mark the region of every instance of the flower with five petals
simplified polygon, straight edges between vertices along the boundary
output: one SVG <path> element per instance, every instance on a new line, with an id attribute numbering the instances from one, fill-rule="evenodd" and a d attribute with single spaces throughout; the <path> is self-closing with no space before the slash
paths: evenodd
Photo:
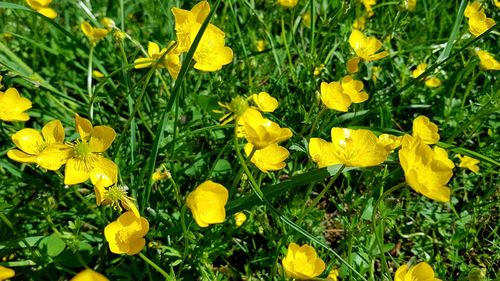
<path id="1" fill-rule="evenodd" d="M 357 56 L 367 61 L 375 61 L 381 59 L 385 57 L 389 54 L 386 50 L 378 53 L 376 53 L 382 46 L 382 44 L 377 38 L 373 37 L 368 37 L 364 35 L 361 31 L 354 29 L 351 34 L 349 38 L 350 47 L 351 46 L 355 52 Z"/>
<path id="2" fill-rule="evenodd" d="M 99 40 L 103 39 L 107 35 L 109 31 L 106 29 L 100 28 L 96 28 L 90 25 L 88 22 L 85 21 L 81 23 L 80 27 L 82 31 L 92 44 L 96 44 Z"/>
<path id="3" fill-rule="evenodd" d="M 253 100 L 258 107 L 261 112 L 273 112 L 277 108 L 279 104 L 276 98 L 273 97 L 266 92 L 261 92 L 258 94 L 253 94 L 252 97 Z"/>
<path id="4" fill-rule="evenodd" d="M 180 61 L 179 54 L 172 50 L 166 54 L 167 48 L 160 49 L 159 45 L 153 42 L 148 42 L 148 58 L 139 58 L 134 61 L 134 68 L 137 69 L 148 68 L 154 66 L 160 68 L 167 68 L 168 71 L 173 78 L 176 79 L 180 70 Z M 173 42 L 169 45 L 171 46 L 176 43 Z"/>
<path id="5" fill-rule="evenodd" d="M 394 277 L 394 281 L 442 281 L 436 278 L 433 270 L 427 262 L 422 262 L 418 264 L 409 268 L 406 264 L 400 266 L 396 272 Z"/>
<path id="6" fill-rule="evenodd" d="M 14 121 L 26 121 L 30 118 L 28 114 L 24 112 L 32 107 L 32 103 L 29 99 L 21 97 L 17 89 L 13 88 L 9 88 L 4 92 L 0 91 L 0 120 L 11 122 Z"/>
<path id="7" fill-rule="evenodd" d="M 244 147 L 244 151 L 248 157 L 253 151 L 253 155 L 250 161 L 255 164 L 258 169 L 264 173 L 268 173 L 270 171 L 275 171 L 283 169 L 286 165 L 284 161 L 289 156 L 289 152 L 286 148 L 282 147 L 275 143 L 269 145 L 259 150 L 253 150 L 253 146 L 251 143 L 247 143 Z"/>
<path id="8" fill-rule="evenodd" d="M 124 213 L 115 221 L 107 225 L 104 230 L 105 237 L 109 245 L 110 251 L 116 254 L 121 254 L 134 255 L 140 252 L 145 247 L 145 239 L 143 238 L 149 230 L 149 223 L 144 217 L 138 217 L 130 211 Z"/>
<path id="9" fill-rule="evenodd" d="M 290 243 L 288 247 L 287 253 L 285 257 L 282 261 L 283 267 L 285 271 L 286 276 L 300 280 L 306 280 L 311 279 L 318 276 L 322 274 L 325 269 L 325 264 L 321 258 L 319 258 L 314 248 L 306 244 L 301 246 L 294 243 Z"/>
<path id="10" fill-rule="evenodd" d="M 238 120 L 238 125 L 241 125 L 242 129 L 242 134 L 246 139 L 250 143 L 258 150 L 274 143 L 279 143 L 292 137 L 292 133 L 290 129 L 286 128 L 282 128 L 276 123 L 268 119 L 262 117 L 260 112 L 249 107 L 242 116 Z"/>
<path id="11" fill-rule="evenodd" d="M 206 227 L 212 224 L 220 223 L 224 222 L 226 213 L 225 208 L 228 198 L 228 190 L 222 185 L 209 180 L 199 185 L 195 190 L 188 194 L 186 201 L 187 206 L 191 211 L 196 223 L 201 227 Z"/>

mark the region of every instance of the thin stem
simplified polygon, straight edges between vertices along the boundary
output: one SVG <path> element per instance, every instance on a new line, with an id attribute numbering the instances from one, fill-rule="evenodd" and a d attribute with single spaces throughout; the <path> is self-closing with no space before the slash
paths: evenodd
<path id="1" fill-rule="evenodd" d="M 316 127 L 321 117 L 324 113 L 325 111 L 326 113 L 326 107 L 323 106 L 321 110 L 314 121 L 311 127 L 311 129 L 309 133 L 309 139 L 312 135 L 312 134 Z"/>
<path id="2" fill-rule="evenodd" d="M 383 273 L 388 271 L 387 264 L 383 250 L 383 238 L 384 234 L 382 231 L 381 235 L 380 240 L 377 234 L 378 231 L 376 222 L 375 222 L 378 209 L 380 202 L 385 199 L 388 195 L 397 190 L 405 186 L 406 186 L 406 182 L 402 182 L 402 183 L 392 187 L 383 193 L 377 200 L 374 205 L 373 211 L 372 214 L 372 225 L 374 233 L 376 236 L 376 238 L 380 253 L 382 266 L 382 271 Z"/>
<path id="3" fill-rule="evenodd" d="M 87 74 L 87 89 L 90 103 L 89 106 L 89 117 L 92 122 L 93 119 L 93 102 L 92 83 L 92 73 L 93 57 L 93 53 L 95 46 L 96 45 L 92 44 L 90 49 L 88 65 Z"/>
<path id="4" fill-rule="evenodd" d="M 292 79 L 295 83 L 296 78 L 295 75 L 295 71 L 292 58 L 291 55 L 288 44 L 288 40 L 286 34 L 285 26 L 284 21 L 284 17 L 283 15 L 281 19 L 282 35 L 282 39 L 285 46 L 286 51 L 290 66 L 291 72 L 293 73 L 292 78 Z"/>
<path id="5" fill-rule="evenodd" d="M 143 254 L 140 252 L 138 253 L 139 257 L 140 257 L 147 263 L 151 266 L 162 275 L 167 279 L 169 276 L 168 274 L 155 263 L 149 259 Z"/>

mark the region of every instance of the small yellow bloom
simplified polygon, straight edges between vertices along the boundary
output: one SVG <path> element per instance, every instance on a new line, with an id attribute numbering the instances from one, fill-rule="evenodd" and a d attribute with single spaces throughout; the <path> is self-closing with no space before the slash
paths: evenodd
<path id="1" fill-rule="evenodd" d="M 71 279 L 70 281 L 108 281 L 110 280 L 103 275 L 88 268 L 80 272 Z"/>
<path id="2" fill-rule="evenodd" d="M 349 107 L 352 103 L 350 96 L 344 92 L 342 86 L 340 82 L 332 82 L 330 83 L 322 82 L 320 87 L 320 98 L 322 102 L 327 108 L 332 109 L 343 112 L 347 112 Z"/>
<path id="3" fill-rule="evenodd" d="M 23 129 L 17 132 L 12 136 L 12 140 L 18 149 L 12 149 L 7 152 L 7 156 L 12 160 L 23 163 L 34 163 L 48 170 L 58 170 L 61 166 L 65 164 L 65 159 L 45 157 L 40 156 L 47 147 L 58 144 L 63 145 L 65 134 L 63 126 L 59 120 L 54 120 L 43 126 L 41 134 L 39 131 L 29 128 Z"/>
<path id="4" fill-rule="evenodd" d="M 339 271 L 337 268 L 335 268 L 331 270 L 328 275 L 327 278 L 328 281 L 338 281 Z"/>
<path id="5" fill-rule="evenodd" d="M 139 58 L 134 61 L 134 69 L 140 69 L 153 67 L 162 68 L 166 68 L 170 74 L 176 80 L 181 67 L 180 62 L 179 54 L 172 50 L 166 54 L 167 48 L 160 49 L 159 45 L 153 42 L 148 42 L 148 58 Z M 175 42 L 170 42 L 171 47 Z"/>
<path id="6" fill-rule="evenodd" d="M 372 6 L 375 5 L 377 1 L 375 0 L 361 0 L 361 1 L 365 8 L 367 13 L 368 17 L 372 17 L 374 14 Z"/>
<path id="7" fill-rule="evenodd" d="M 467 5 L 464 11 L 464 15 L 466 18 L 470 18 L 474 16 L 475 14 L 479 13 L 483 13 L 484 11 L 481 6 L 481 3 L 477 1 L 471 3 L 469 2 Z"/>
<path id="8" fill-rule="evenodd" d="M 140 217 L 139 211 L 135 203 L 135 199 L 128 196 L 126 191 L 124 188 L 117 185 L 114 185 L 108 188 L 104 187 L 101 180 L 94 185 L 94 189 L 96 197 L 96 203 L 98 206 L 111 204 L 114 210 L 116 210 L 121 213 L 123 206 L 127 211 L 131 211 L 136 217 Z"/>
<path id="9" fill-rule="evenodd" d="M 244 212 L 239 212 L 234 215 L 235 217 L 235 223 L 237 227 L 239 227 L 246 221 L 247 217 Z"/>
<path id="10" fill-rule="evenodd" d="M 300 246 L 294 243 L 289 243 L 288 250 L 285 258 L 283 258 L 282 263 L 286 276 L 300 280 L 306 280 L 311 279 L 320 275 L 325 269 L 325 264 L 321 258 L 319 258 L 314 248 L 306 244 L 302 246 Z"/>
<path id="11" fill-rule="evenodd" d="M 282 147 L 275 143 L 267 146 L 262 149 L 255 151 L 250 161 L 255 164 L 258 169 L 264 173 L 268 173 L 270 171 L 275 171 L 283 169 L 286 165 L 284 161 L 288 158 L 289 152 L 286 148 Z M 247 156 L 250 156 L 251 152 L 252 152 L 254 147 L 251 143 L 247 143 L 244 147 L 244 150 Z"/>
<path id="12" fill-rule="evenodd" d="M 39 13 L 51 19 L 55 19 L 58 15 L 56 11 L 48 7 L 52 0 L 26 0 L 26 1 L 30 7 Z"/>
<path id="13" fill-rule="evenodd" d="M 210 224 L 220 223 L 224 222 L 226 213 L 225 208 L 228 198 L 228 190 L 222 185 L 209 180 L 201 184 L 187 196 L 187 206 L 191 211 L 196 223 L 201 227 L 206 227 Z"/>
<path id="14" fill-rule="evenodd" d="M 274 112 L 276 108 L 277 108 L 279 104 L 277 100 L 266 92 L 261 92 L 258 94 L 253 94 L 252 97 L 253 100 L 258 107 L 261 112 Z"/>
<path id="15" fill-rule="evenodd" d="M 356 56 L 348 60 L 347 65 L 347 69 L 348 73 L 356 73 L 359 71 L 359 67 L 358 66 L 361 59 L 361 58 Z"/>
<path id="16" fill-rule="evenodd" d="M 369 97 L 367 93 L 363 91 L 364 85 L 362 81 L 358 80 L 354 80 L 352 76 L 350 75 L 346 75 L 341 81 L 341 85 L 344 93 L 348 95 L 353 103 L 360 103 L 366 101 Z"/>
<path id="17" fill-rule="evenodd" d="M 109 244 L 110 251 L 116 254 L 121 254 L 134 255 L 140 252 L 145 247 L 145 239 L 143 238 L 147 233 L 149 229 L 149 222 L 143 217 L 138 217 L 130 211 L 124 213 L 115 221 L 107 225 L 104 230 L 105 237 Z"/>
<path id="18" fill-rule="evenodd" d="M 17 89 L 13 88 L 9 88 L 4 92 L 0 91 L 0 120 L 11 122 L 14 121 L 25 121 L 29 120 L 29 114 L 24 112 L 32 107 L 32 103 L 29 99 L 21 97 Z"/>
<path id="19" fill-rule="evenodd" d="M 355 19 L 352 25 L 352 28 L 355 29 L 359 30 L 361 31 L 365 29 L 366 23 L 366 18 L 364 16 L 360 16 Z"/>
<path id="20" fill-rule="evenodd" d="M 243 115 L 239 118 L 239 122 L 242 127 L 243 131 L 243 135 L 249 143 L 250 143 L 258 150 L 263 148 L 271 144 L 275 143 L 279 143 L 283 141 L 287 140 L 292 137 L 292 133 L 290 129 L 286 128 L 281 128 L 277 123 L 273 122 L 269 119 L 263 118 L 260 112 L 252 108 L 248 108 Z"/>
<path id="21" fill-rule="evenodd" d="M 480 162 L 480 161 L 474 158 L 467 156 L 465 156 L 457 155 L 461 162 L 460 161 L 459 167 L 462 168 L 466 168 L 475 173 L 478 173 L 480 169 L 478 165 Z"/>
<path id="22" fill-rule="evenodd" d="M 99 79 L 104 77 L 104 74 L 101 72 L 97 70 L 93 70 L 92 75 L 93 78 Z"/>
<path id="23" fill-rule="evenodd" d="M 494 26 L 496 22 L 492 18 L 488 18 L 482 8 L 480 3 L 476 1 L 473 4 L 469 3 L 464 12 L 464 16 L 468 18 L 469 31 L 473 36 L 477 37 L 483 33 L 490 28 Z"/>
<path id="24" fill-rule="evenodd" d="M 400 146 L 401 146 L 402 137 L 388 134 L 381 134 L 378 138 L 380 144 L 386 148 L 389 152 L 393 152 L 392 151 Z"/>
<path id="25" fill-rule="evenodd" d="M 411 12 L 415 11 L 416 6 L 417 2 L 417 0 L 403 0 L 403 5 L 405 9 Z"/>
<path id="26" fill-rule="evenodd" d="M 433 150 L 419 138 L 406 135 L 402 141 L 402 147 L 399 151 L 399 159 L 405 175 L 406 181 L 411 188 L 429 198 L 441 202 L 449 202 L 450 198 L 450 190 L 446 185 L 452 176 L 453 163 L 448 158 L 445 150 L 437 147 Z"/>
<path id="27" fill-rule="evenodd" d="M 425 85 L 428 87 L 432 88 L 439 87 L 441 84 L 440 78 L 439 80 L 438 78 L 431 76 L 427 77 L 425 77 Z M 425 63 L 420 63 L 416 68 L 416 69 L 412 71 L 412 74 L 413 78 L 417 78 L 419 76 L 423 73 L 424 73 L 427 68 L 427 64 Z"/>
<path id="28" fill-rule="evenodd" d="M 83 21 L 80 26 L 83 32 L 92 44 L 98 43 L 97 42 L 102 39 L 108 34 L 108 30 L 106 29 L 99 28 L 95 28 L 88 23 L 89 22 Z"/>
<path id="29" fill-rule="evenodd" d="M 421 115 L 414 119 L 413 124 L 413 131 L 412 136 L 421 138 L 424 143 L 429 145 L 438 143 L 440 137 L 438 133 L 438 129 L 437 125 L 430 121 L 426 116 Z"/>
<path id="30" fill-rule="evenodd" d="M 381 59 L 385 57 L 389 54 L 386 50 L 378 53 L 375 53 L 382 47 L 382 43 L 376 38 L 374 37 L 366 37 L 361 31 L 354 29 L 351 34 L 349 38 L 350 47 L 351 46 L 355 52 L 357 56 L 367 61 L 375 61 Z"/>
<path id="31" fill-rule="evenodd" d="M 265 46 L 266 44 L 264 40 L 257 40 L 256 43 L 256 50 L 259 52 L 261 52 L 265 50 Z"/>
<path id="32" fill-rule="evenodd" d="M 405 264 L 399 267 L 394 276 L 394 281 L 442 281 L 436 278 L 433 270 L 426 262 L 422 262 L 412 267 L 408 271 L 408 266 Z"/>
<path id="33" fill-rule="evenodd" d="M 116 27 L 116 25 L 114 21 L 114 20 L 111 19 L 107 17 L 104 17 L 101 21 L 101 22 L 105 28 L 109 31 Z"/>
<path id="34" fill-rule="evenodd" d="M 353 167 L 367 167 L 377 165 L 385 161 L 389 153 L 385 147 L 371 131 L 362 129 L 356 130 L 335 127 L 331 129 L 332 143 L 319 138 L 311 138 L 309 144 L 309 152 L 313 161 L 320 167 L 324 167 L 338 164 L 342 164 Z"/>
<path id="35" fill-rule="evenodd" d="M 325 65 L 323 64 L 318 65 L 320 66 L 315 67 L 314 72 L 313 70 L 313 75 L 315 76 L 319 76 L 324 68 L 325 68 Z"/>
<path id="36" fill-rule="evenodd" d="M 500 70 L 500 63 L 495 59 L 493 55 L 486 51 L 482 50 L 476 50 L 476 54 L 477 54 L 480 60 L 480 67 L 485 70 Z"/>
<path id="37" fill-rule="evenodd" d="M 209 24 L 206 29 L 201 39 L 193 56 L 193 60 L 196 62 L 193 68 L 203 71 L 211 72 L 219 70 L 224 66 L 232 62 L 233 58 L 233 53 L 232 49 L 224 45 L 225 33 L 217 27 L 215 25 Z M 191 40 L 193 41 L 198 33 L 200 25 L 198 23 L 198 28 L 196 27 L 191 30 Z"/>
<path id="38" fill-rule="evenodd" d="M 278 4 L 282 6 L 283 7 L 287 8 L 291 8 L 297 5 L 298 1 L 299 0 L 278 0 Z"/>
<path id="39" fill-rule="evenodd" d="M 193 38 L 192 37 L 192 29 L 195 28 L 199 29 L 199 27 L 204 21 L 210 12 L 210 4 L 206 1 L 201 1 L 194 6 L 190 11 L 181 9 L 175 7 L 171 10 L 174 16 L 175 22 L 175 29 L 177 37 L 178 44 L 177 49 L 178 52 L 187 52 L 191 46 Z M 198 31 L 197 29 L 195 35 Z"/>
<path id="40" fill-rule="evenodd" d="M 157 182 L 158 181 L 167 179 L 171 178 L 171 175 L 169 171 L 167 170 L 164 171 L 158 170 L 153 173 L 152 178 L 153 182 Z"/>
<path id="41" fill-rule="evenodd" d="M 15 276 L 15 271 L 12 269 L 2 266 L 0 266 L 0 281 L 9 279 Z"/>

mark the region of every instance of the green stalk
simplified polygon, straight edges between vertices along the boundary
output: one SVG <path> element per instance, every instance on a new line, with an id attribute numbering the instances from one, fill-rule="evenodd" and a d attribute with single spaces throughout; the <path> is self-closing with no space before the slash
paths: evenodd
<path id="1" fill-rule="evenodd" d="M 162 275 L 166 280 L 169 276 L 169 275 L 155 263 L 140 252 L 137 254 L 147 263 L 151 266 Z"/>
<path id="2" fill-rule="evenodd" d="M 89 54 L 88 66 L 87 71 L 87 90 L 89 98 L 89 117 L 92 122 L 93 119 L 93 102 L 92 83 L 92 71 L 93 57 L 93 53 L 95 46 L 96 45 L 92 43 Z"/>

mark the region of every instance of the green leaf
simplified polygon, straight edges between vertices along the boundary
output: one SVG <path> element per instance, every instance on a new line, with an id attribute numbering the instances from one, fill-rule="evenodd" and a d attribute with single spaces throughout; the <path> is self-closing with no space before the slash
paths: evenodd
<path id="1" fill-rule="evenodd" d="M 40 248 L 41 252 L 51 257 L 55 257 L 59 255 L 65 249 L 66 245 L 63 240 L 56 235 L 57 234 L 53 234 L 51 235 L 46 237 L 41 240 L 38 246 Z"/>

